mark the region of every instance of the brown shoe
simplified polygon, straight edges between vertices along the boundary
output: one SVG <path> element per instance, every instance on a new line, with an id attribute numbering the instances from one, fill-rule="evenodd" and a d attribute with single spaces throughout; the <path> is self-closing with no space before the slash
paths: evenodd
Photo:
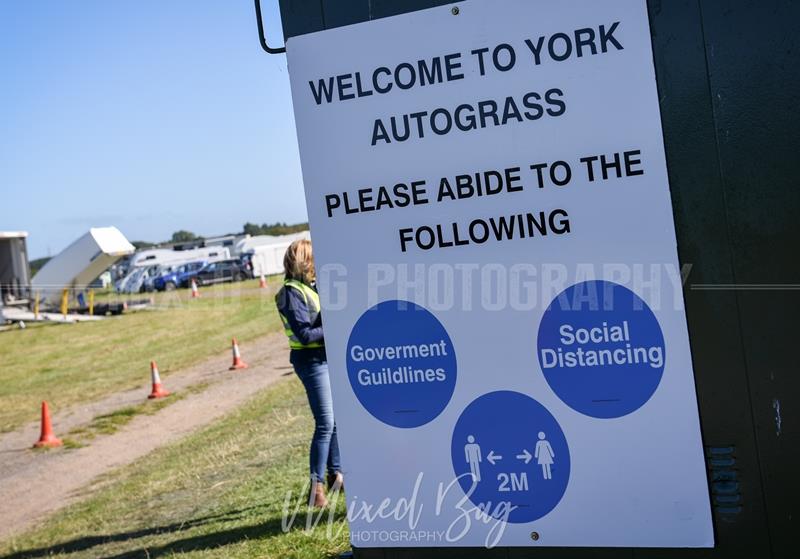
<path id="1" fill-rule="evenodd" d="M 312 482 L 312 485 L 309 497 L 309 506 L 317 508 L 323 508 L 328 505 L 328 501 L 326 497 L 325 492 L 324 484 L 320 482 Z"/>
<path id="2" fill-rule="evenodd" d="M 343 476 L 341 472 L 336 472 L 332 474 L 331 473 L 327 474 L 327 485 L 329 490 L 336 491 L 344 489 L 343 482 Z"/>

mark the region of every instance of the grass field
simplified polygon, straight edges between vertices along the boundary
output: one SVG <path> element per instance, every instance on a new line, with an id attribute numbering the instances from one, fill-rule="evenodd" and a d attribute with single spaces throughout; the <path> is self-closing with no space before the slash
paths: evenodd
<path id="1" fill-rule="evenodd" d="M 226 350 L 232 337 L 246 341 L 280 329 L 280 321 L 275 311 L 273 297 L 280 278 L 272 277 L 268 289 L 258 289 L 257 280 L 204 288 L 200 299 L 190 299 L 188 289 L 154 295 L 155 309 L 110 317 L 102 321 L 73 324 L 30 325 L 27 329 L 0 332 L 0 432 L 9 431 L 38 418 L 40 402 L 47 399 L 53 409 L 95 400 L 112 393 L 145 385 L 149 380 L 149 361 L 155 359 L 163 376 Z M 115 296 L 102 296 L 101 300 Z"/>
<path id="2" fill-rule="evenodd" d="M 294 377 L 289 377 L 262 392 L 247 404 L 222 420 L 174 445 L 162 448 L 142 459 L 109 475 L 99 490 L 86 500 L 61 511 L 33 531 L 15 540 L 0 543 L 0 556 L 15 559 L 28 557 L 121 558 L 174 556 L 211 558 L 246 557 L 296 559 L 333 557 L 349 547 L 342 495 L 334 507 L 325 510 L 319 524 L 306 531 L 306 507 L 300 506 L 292 527 L 284 531 L 282 519 L 287 491 L 291 494 L 289 511 L 293 512 L 300 501 L 307 475 L 308 443 L 313 426 L 302 387 Z"/>

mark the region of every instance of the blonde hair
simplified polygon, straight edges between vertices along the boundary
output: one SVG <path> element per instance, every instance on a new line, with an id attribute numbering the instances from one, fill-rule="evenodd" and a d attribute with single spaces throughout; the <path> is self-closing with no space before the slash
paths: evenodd
<path id="1" fill-rule="evenodd" d="M 315 279 L 315 271 L 313 259 L 313 252 L 311 242 L 305 238 L 291 243 L 286 252 L 283 261 L 286 279 L 293 279 L 310 285 Z"/>

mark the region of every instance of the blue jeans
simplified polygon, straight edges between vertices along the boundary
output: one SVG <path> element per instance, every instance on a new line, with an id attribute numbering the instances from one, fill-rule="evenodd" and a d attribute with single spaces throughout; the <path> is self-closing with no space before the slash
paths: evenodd
<path id="1" fill-rule="evenodd" d="M 325 473 L 333 473 L 341 471 L 340 455 L 333 412 L 328 365 L 326 361 L 313 359 L 294 358 L 293 363 L 295 371 L 305 387 L 309 403 L 315 422 L 315 428 L 310 447 L 310 469 L 312 480 L 323 482 L 325 478 Z"/>

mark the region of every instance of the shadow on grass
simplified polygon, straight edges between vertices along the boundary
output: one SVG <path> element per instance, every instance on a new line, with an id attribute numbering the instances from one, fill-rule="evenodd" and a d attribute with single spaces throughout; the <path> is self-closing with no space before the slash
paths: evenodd
<path id="1" fill-rule="evenodd" d="M 183 552 L 202 550 L 209 550 L 246 540 L 255 540 L 279 536 L 287 533 L 283 529 L 281 516 L 269 518 L 265 521 L 177 539 L 160 545 L 140 546 L 136 549 L 111 555 L 104 555 L 104 559 L 117 559 L 152 558 Z M 57 554 L 83 552 L 104 544 L 133 540 L 149 536 L 178 533 L 194 528 L 214 523 L 224 523 L 244 519 L 252 516 L 253 512 L 263 507 L 256 506 L 198 518 L 183 522 L 108 535 L 87 536 L 46 547 L 22 550 L 3 556 L 3 559 L 15 559 L 47 557 Z M 289 532 L 303 530 L 306 524 L 307 514 L 299 512 Z M 335 512 L 334 521 L 342 521 L 345 517 L 343 512 Z M 321 526 L 328 520 L 329 510 L 322 513 Z M 338 557 L 335 554 L 328 557 Z"/>

